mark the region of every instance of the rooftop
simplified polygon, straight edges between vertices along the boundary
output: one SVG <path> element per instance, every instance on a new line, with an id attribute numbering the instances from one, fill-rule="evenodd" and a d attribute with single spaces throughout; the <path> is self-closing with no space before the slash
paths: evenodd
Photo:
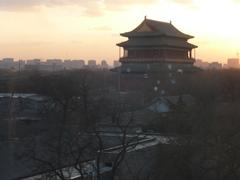
<path id="1" fill-rule="evenodd" d="M 170 23 L 164 22 L 148 19 L 145 16 L 145 18 L 141 24 L 136 28 L 133 30 L 129 32 L 122 33 L 121 35 L 125 37 L 150 36 L 164 36 L 175 37 L 185 39 L 189 39 L 194 37 L 183 33 L 173 26 L 171 22 Z"/>
<path id="2" fill-rule="evenodd" d="M 167 39 L 163 39 L 153 38 L 148 39 L 144 38 L 145 39 L 136 38 L 135 39 L 127 40 L 129 41 L 122 42 L 118 44 L 117 45 L 121 47 L 130 47 L 128 48 L 135 47 L 156 47 L 154 46 L 161 47 L 165 47 L 180 48 L 178 47 L 182 48 L 187 49 L 197 48 L 198 47 L 194 45 L 183 40 L 179 40 L 171 38 Z"/>

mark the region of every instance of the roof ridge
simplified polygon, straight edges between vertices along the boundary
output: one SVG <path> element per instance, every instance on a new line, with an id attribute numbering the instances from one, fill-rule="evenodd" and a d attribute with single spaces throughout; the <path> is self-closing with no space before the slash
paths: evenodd
<path id="1" fill-rule="evenodd" d="M 151 19 L 145 19 L 146 21 L 150 21 L 158 23 L 163 23 L 171 25 L 172 24 L 164 21 L 160 21 Z"/>
<path id="2" fill-rule="evenodd" d="M 170 22 L 159 21 L 145 18 L 144 21 L 142 21 L 140 25 L 139 25 L 133 30 L 129 32 L 122 33 L 121 35 L 127 37 L 134 36 L 134 35 L 138 36 L 137 35 L 141 36 L 145 34 L 143 33 L 150 35 L 154 35 L 155 32 L 155 35 L 163 35 L 180 38 L 187 39 L 193 38 L 193 36 L 186 34 L 179 30 Z M 153 32 L 142 31 L 138 31 L 138 29 L 143 28 L 143 31 L 145 27 L 143 26 L 144 24 L 148 26 L 152 31 Z"/>

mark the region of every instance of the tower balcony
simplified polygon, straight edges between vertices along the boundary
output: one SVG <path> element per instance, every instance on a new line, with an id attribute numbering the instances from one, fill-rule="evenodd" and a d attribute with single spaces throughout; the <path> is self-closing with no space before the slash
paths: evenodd
<path id="1" fill-rule="evenodd" d="M 134 58 L 126 57 L 122 57 L 118 60 L 122 63 L 177 63 L 192 64 L 196 61 L 195 60 L 194 58 Z"/>

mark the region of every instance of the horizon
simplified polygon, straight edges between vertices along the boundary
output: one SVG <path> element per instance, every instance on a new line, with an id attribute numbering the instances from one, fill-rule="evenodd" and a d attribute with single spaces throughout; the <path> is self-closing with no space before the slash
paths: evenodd
<path id="1" fill-rule="evenodd" d="M 237 58 L 240 51 L 240 25 L 237 23 L 240 16 L 239 7 L 240 9 L 240 0 L 214 0 L 210 2 L 206 0 L 150 0 L 152 1 L 141 0 L 136 3 L 132 0 L 118 1 L 102 1 L 98 0 L 84 1 L 66 0 L 44 1 L 23 1 L 15 0 L 7 1 L 0 0 L 0 17 L 1 27 L 0 58 L 9 57 L 16 59 L 82 59 L 86 60 L 94 59 L 98 62 L 104 59 L 111 65 L 114 60 L 118 60 L 118 48 L 116 44 L 127 39 L 122 37 L 121 38 L 120 33 L 130 31 L 136 27 L 141 23 L 145 15 L 149 19 L 166 22 L 170 22 L 178 29 L 184 33 L 195 36 L 189 42 L 198 45 L 196 58 L 204 61 L 211 62 L 217 61 L 225 64 L 228 58 Z"/>
<path id="2" fill-rule="evenodd" d="M 0 62 L 7 59 L 7 60 L 9 59 L 13 59 L 14 62 L 24 61 L 26 63 L 29 61 L 36 60 L 40 60 L 40 62 L 45 63 L 48 61 L 52 61 L 59 60 L 63 63 L 65 63 L 65 61 L 84 61 L 85 65 L 89 64 L 88 63 L 88 61 L 96 61 L 96 65 L 101 65 L 102 61 L 106 61 L 109 66 L 113 66 L 114 65 L 114 61 L 120 62 L 118 61 L 120 60 L 116 60 L 108 61 L 105 59 L 84 59 L 80 58 L 76 59 L 69 59 L 53 58 L 41 59 L 37 58 L 27 59 L 17 59 L 10 57 L 2 57 L 4 58 L 0 58 Z M 234 58 L 229 58 L 225 61 L 224 62 L 214 61 L 208 61 L 200 59 L 195 59 L 196 61 L 195 63 L 197 63 L 197 61 L 200 61 L 203 63 L 209 63 L 207 64 L 215 63 L 219 63 L 223 65 L 227 65 L 228 64 L 228 60 L 231 59 L 235 59 L 233 60 L 237 59 L 240 60 L 238 57 L 232 57 Z"/>

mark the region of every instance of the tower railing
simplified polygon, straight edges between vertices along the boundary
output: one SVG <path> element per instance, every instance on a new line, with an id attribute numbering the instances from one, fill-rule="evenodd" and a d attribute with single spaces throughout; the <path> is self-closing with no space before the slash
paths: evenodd
<path id="1" fill-rule="evenodd" d="M 195 61 L 195 59 L 193 58 L 137 58 L 125 57 L 121 57 L 119 61 L 124 63 L 124 62 L 128 63 L 126 62 L 137 62 L 141 63 L 139 62 L 145 63 L 143 62 L 153 63 L 157 63 L 161 62 L 166 63 L 194 63 Z"/>

